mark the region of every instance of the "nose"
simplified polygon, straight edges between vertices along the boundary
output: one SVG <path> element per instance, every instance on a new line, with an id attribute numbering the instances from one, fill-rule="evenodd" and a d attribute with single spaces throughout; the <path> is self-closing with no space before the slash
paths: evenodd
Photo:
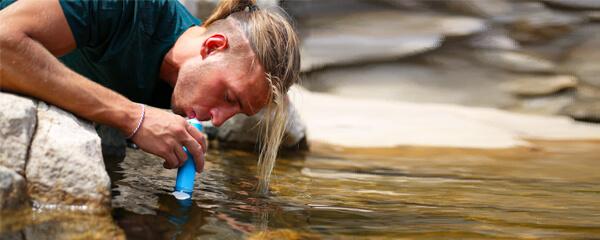
<path id="1" fill-rule="evenodd" d="M 233 108 L 214 108 L 210 110 L 212 117 L 211 121 L 214 126 L 218 127 L 221 125 L 228 119 L 235 115 L 238 112 Z"/>

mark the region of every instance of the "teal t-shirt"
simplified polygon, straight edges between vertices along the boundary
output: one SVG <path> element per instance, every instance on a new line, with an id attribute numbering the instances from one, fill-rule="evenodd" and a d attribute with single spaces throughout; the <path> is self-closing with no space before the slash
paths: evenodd
<path id="1" fill-rule="evenodd" d="M 163 58 L 183 32 L 192 26 L 200 24 L 200 20 L 196 18 L 190 13 L 176 0 L 152 0 L 134 1 L 112 0 L 90 0 L 78 1 L 60 0 L 61 7 L 74 36 L 77 46 L 75 50 L 59 58 L 63 63 L 80 74 L 127 97 L 133 101 L 165 108 L 170 107 L 170 100 L 173 88 L 159 78 L 159 71 Z M 0 10 L 14 1 L 14 0 L 0 1 Z"/>

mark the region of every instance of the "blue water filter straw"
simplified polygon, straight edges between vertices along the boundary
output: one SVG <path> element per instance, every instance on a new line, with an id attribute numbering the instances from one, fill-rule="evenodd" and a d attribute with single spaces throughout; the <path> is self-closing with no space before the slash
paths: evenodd
<path id="1" fill-rule="evenodd" d="M 183 148 L 187 155 L 187 158 L 183 165 L 178 169 L 176 181 L 175 190 L 172 194 L 179 200 L 183 200 L 191 198 L 194 187 L 194 183 L 196 172 L 196 165 L 193 157 L 185 147 Z M 197 129 L 202 132 L 203 130 L 202 124 L 196 119 L 188 119 L 188 123 L 193 126 Z"/>

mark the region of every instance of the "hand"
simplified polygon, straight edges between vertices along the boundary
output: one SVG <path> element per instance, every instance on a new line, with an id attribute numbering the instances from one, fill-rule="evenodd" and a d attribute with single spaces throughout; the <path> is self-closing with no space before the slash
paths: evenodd
<path id="1" fill-rule="evenodd" d="M 158 156 L 166 160 L 163 166 L 168 169 L 181 167 L 187 158 L 187 155 L 183 149 L 184 145 L 193 157 L 196 163 L 196 172 L 202 172 L 204 165 L 204 155 L 206 151 L 207 145 L 205 136 L 199 131 L 188 123 L 183 117 L 164 110 L 146 106 L 145 117 L 137 133 L 132 137 L 132 141 L 136 144 L 143 150 Z"/>

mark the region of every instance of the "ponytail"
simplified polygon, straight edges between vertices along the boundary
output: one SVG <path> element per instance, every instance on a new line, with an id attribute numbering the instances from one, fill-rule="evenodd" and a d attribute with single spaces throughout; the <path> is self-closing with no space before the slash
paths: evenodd
<path id="1" fill-rule="evenodd" d="M 204 23 L 203 26 L 207 27 L 216 21 L 227 18 L 231 14 L 236 12 L 243 11 L 247 8 L 252 9 L 256 9 L 256 0 L 221 0 L 218 5 Z"/>

